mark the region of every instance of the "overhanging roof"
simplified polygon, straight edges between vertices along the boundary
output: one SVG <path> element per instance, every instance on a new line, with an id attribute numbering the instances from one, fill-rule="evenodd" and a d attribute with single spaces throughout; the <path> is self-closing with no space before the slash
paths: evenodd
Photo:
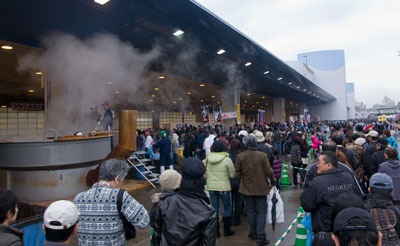
<path id="1" fill-rule="evenodd" d="M 300 102 L 305 102 L 310 104 L 323 103 L 335 100 L 333 96 L 316 85 L 290 67 L 256 43 L 193 1 L 179 0 L 174 1 L 166 0 L 112 0 L 104 5 L 100 5 L 91 0 L 5 0 L 0 11 L 0 39 L 11 41 L 34 46 L 40 46 L 40 37 L 50 31 L 60 31 L 70 33 L 82 38 L 101 32 L 111 33 L 116 35 L 122 40 L 131 42 L 134 47 L 142 51 L 150 50 L 157 44 L 163 46 L 163 56 L 152 62 L 148 69 L 157 72 L 168 72 L 194 80 L 202 81 L 229 88 L 232 84 L 227 83 L 234 76 L 234 81 L 239 83 L 242 90 L 256 93 L 273 97 L 285 97 Z M 196 43 L 199 51 L 194 56 L 196 67 L 186 70 L 179 66 L 179 61 L 175 55 L 180 52 L 190 50 L 192 43 Z M 185 32 L 182 40 L 178 40 L 172 33 L 179 29 Z M 216 52 L 221 48 L 227 52 L 219 56 Z M 228 71 L 227 67 L 236 69 L 233 75 Z M 243 66 L 247 62 L 252 62 L 251 66 Z M 171 67 L 165 64 L 176 64 Z"/>

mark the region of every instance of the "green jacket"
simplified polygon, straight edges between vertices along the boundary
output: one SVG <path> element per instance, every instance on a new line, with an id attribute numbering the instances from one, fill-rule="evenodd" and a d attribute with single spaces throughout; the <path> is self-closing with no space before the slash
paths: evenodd
<path id="1" fill-rule="evenodd" d="M 235 171 L 234 166 L 230 158 L 228 153 L 224 152 L 210 152 L 207 156 L 203 162 L 206 166 L 207 171 L 206 172 L 206 186 L 207 190 L 212 191 L 231 191 L 230 178 L 235 177 Z"/>

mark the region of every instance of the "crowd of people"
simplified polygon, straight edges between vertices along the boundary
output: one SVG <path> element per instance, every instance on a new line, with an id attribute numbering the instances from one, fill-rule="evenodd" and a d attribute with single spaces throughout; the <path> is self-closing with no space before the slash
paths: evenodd
<path id="1" fill-rule="evenodd" d="M 150 197 L 153 205 L 149 213 L 144 206 L 127 192 L 119 188 L 130 168 L 124 160 L 109 159 L 101 164 L 98 182 L 89 189 L 76 195 L 73 201 L 60 200 L 51 204 L 44 213 L 45 245 L 69 244 L 73 236 L 77 235 L 79 245 L 107 244 L 114 245 L 126 245 L 126 239 L 123 220 L 141 229 L 151 226 L 153 230 L 151 245 L 217 245 L 217 237 L 236 235 L 232 227 L 241 224 L 244 210 L 248 220 L 248 238 L 255 240 L 255 245 L 269 245 L 265 229 L 267 209 L 267 195 L 274 186 L 279 187 L 282 171 L 282 159 L 290 160 L 293 189 L 300 185 L 303 189 L 299 199 L 304 210 L 311 215 L 311 227 L 314 237 L 314 245 L 380 245 L 400 234 L 400 211 L 397 207 L 400 202 L 400 167 L 397 143 L 393 137 L 396 133 L 397 125 L 392 131 L 389 124 L 368 124 L 345 122 L 322 123 L 308 125 L 271 123 L 267 126 L 216 128 L 203 127 L 199 128 L 190 126 L 171 130 L 167 129 L 138 131 L 138 148 L 146 151 L 158 149 L 162 168 L 160 178 L 161 191 Z M 22 245 L 22 231 L 13 227 L 18 211 L 16 195 L 7 190 L 0 193 L 0 245 Z M 176 150 L 183 145 L 185 150 L 180 173 L 173 168 L 179 164 Z M 220 220 L 224 228 L 220 234 Z M 379 224 L 386 217 L 385 223 Z"/>

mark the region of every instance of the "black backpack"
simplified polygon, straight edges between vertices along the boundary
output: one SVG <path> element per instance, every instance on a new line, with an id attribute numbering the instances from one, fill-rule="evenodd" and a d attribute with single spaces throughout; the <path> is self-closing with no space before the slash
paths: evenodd
<path id="1" fill-rule="evenodd" d="M 397 223 L 397 217 L 395 213 L 391 209 L 377 208 L 371 208 L 370 213 L 375 220 L 375 222 L 377 226 L 377 230 L 381 232 L 382 234 L 382 245 L 385 246 L 391 246 L 400 245 L 400 240 L 395 229 L 395 227 Z"/>

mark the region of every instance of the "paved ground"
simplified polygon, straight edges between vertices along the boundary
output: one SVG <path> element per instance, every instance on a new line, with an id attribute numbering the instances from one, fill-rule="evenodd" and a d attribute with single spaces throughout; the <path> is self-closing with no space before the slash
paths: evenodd
<path id="1" fill-rule="evenodd" d="M 267 237 L 270 241 L 270 245 L 274 245 L 286 230 L 296 216 L 299 206 L 299 202 L 298 198 L 301 192 L 301 188 L 294 188 L 287 186 L 282 188 L 281 195 L 284 202 L 285 212 L 285 222 L 276 225 L 275 231 L 272 231 L 272 227 L 269 223 L 266 226 Z M 246 245 L 254 245 L 256 244 L 255 240 L 249 239 L 247 238 L 248 230 L 247 218 L 242 215 L 242 224 L 233 228 L 236 232 L 234 236 L 228 237 L 221 236 L 218 240 L 218 245 L 233 245 L 237 246 Z M 149 209 L 151 207 L 151 203 L 149 197 L 158 190 L 154 189 L 147 189 L 145 190 L 130 192 L 134 197 Z M 143 230 L 138 229 L 136 238 L 132 240 L 128 241 L 128 245 L 149 246 L 149 237 L 150 227 Z M 296 227 L 293 228 L 280 245 L 294 245 L 296 231 Z M 223 230 L 222 223 L 221 222 L 220 227 L 221 233 Z"/>

